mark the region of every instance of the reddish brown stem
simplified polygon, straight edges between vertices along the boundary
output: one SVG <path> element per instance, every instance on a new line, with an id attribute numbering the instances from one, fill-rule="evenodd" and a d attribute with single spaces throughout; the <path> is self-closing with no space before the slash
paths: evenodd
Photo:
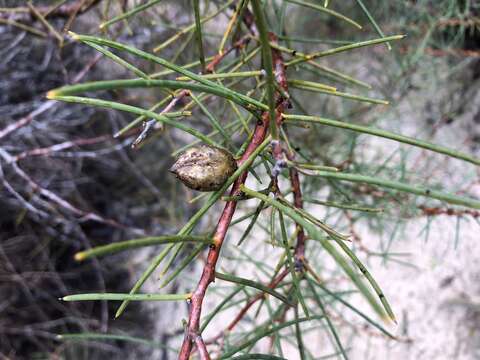
<path id="1" fill-rule="evenodd" d="M 205 70 L 206 73 L 212 73 L 215 69 L 215 68 L 229 53 L 236 49 L 241 49 L 247 45 L 250 39 L 249 35 L 244 37 L 237 41 L 230 47 L 222 52 L 216 55 L 212 60 L 207 66 Z"/>
<path id="2" fill-rule="evenodd" d="M 213 237 L 214 241 L 209 251 L 203 272 L 197 287 L 192 296 L 188 323 L 187 328 L 179 357 L 180 360 L 188 360 L 192 349 L 192 343 L 198 335 L 202 306 L 206 291 L 210 283 L 214 281 L 215 267 L 220 253 L 221 247 L 237 205 L 236 201 L 228 201 L 219 220 Z M 267 112 L 262 115 L 262 120 L 257 123 L 253 136 L 250 142 L 238 163 L 240 165 L 247 160 L 252 153 L 258 148 L 265 138 L 267 133 L 269 120 Z M 244 171 L 237 179 L 233 185 L 229 196 L 237 196 L 241 194 L 240 185 L 244 184 L 247 177 L 248 171 Z"/>
<path id="3" fill-rule="evenodd" d="M 210 360 L 210 357 L 206 347 L 205 343 L 200 335 L 197 335 L 195 338 L 195 343 L 199 353 L 200 357 L 201 360 Z"/>
<path id="4" fill-rule="evenodd" d="M 275 72 L 275 77 L 276 81 L 283 90 L 283 94 L 288 94 L 288 85 L 286 73 L 286 69 L 281 52 L 273 48 L 272 49 L 272 55 Z M 290 167 L 289 172 L 293 195 L 294 195 L 294 206 L 297 208 L 303 209 L 303 202 L 299 176 L 297 169 L 293 167 Z M 295 254 L 296 265 L 300 265 L 304 262 L 305 244 L 305 234 L 303 229 L 297 224 L 298 227 L 297 242 L 295 249 Z M 285 109 L 291 106 L 289 99 L 277 93 L 277 110 L 279 115 L 276 120 L 278 126 L 281 126 L 282 119 L 281 114 Z M 289 160 L 293 161 L 295 153 L 287 151 L 286 155 Z M 281 156 L 278 149 L 274 151 L 274 156 L 277 161 Z M 276 35 L 270 34 L 270 41 L 274 43 L 277 41 Z"/>
<path id="5" fill-rule="evenodd" d="M 418 208 L 422 211 L 424 215 L 429 216 L 447 215 L 448 216 L 462 216 L 469 215 L 475 218 L 476 218 L 480 217 L 480 211 L 472 210 L 469 209 L 465 210 L 458 210 L 450 208 L 429 207 L 423 206 L 419 206 Z"/>
<path id="6" fill-rule="evenodd" d="M 303 209 L 303 201 L 300 183 L 298 171 L 294 167 L 290 167 L 290 179 L 293 193 L 294 197 L 294 205 L 296 208 Z M 304 262 L 305 258 L 305 234 L 303 228 L 297 223 L 298 231 L 297 238 L 297 242 L 294 255 L 295 256 L 296 266 L 300 266 Z"/>

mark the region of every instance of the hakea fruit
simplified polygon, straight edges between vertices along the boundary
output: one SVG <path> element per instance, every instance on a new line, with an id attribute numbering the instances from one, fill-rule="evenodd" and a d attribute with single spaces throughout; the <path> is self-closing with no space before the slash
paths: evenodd
<path id="1" fill-rule="evenodd" d="M 188 187 L 194 190 L 207 192 L 219 190 L 225 183 L 230 176 L 234 173 L 237 168 L 236 162 L 233 156 L 227 150 L 210 145 L 202 144 L 203 145 L 194 146 L 181 153 L 177 158 L 170 171 Z"/>

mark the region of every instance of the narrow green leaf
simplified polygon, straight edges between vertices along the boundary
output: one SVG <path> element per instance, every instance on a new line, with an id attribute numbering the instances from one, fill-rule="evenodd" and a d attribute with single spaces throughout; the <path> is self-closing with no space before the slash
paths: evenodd
<path id="1" fill-rule="evenodd" d="M 359 29 L 363 29 L 361 25 L 355 21 L 337 12 L 327 8 L 327 7 L 299 0 L 284 0 L 284 1 L 313 9 L 327 14 L 344 21 L 354 26 Z"/>
<path id="2" fill-rule="evenodd" d="M 147 79 L 149 76 L 145 73 L 128 62 L 110 51 L 96 44 L 92 43 L 88 43 L 88 45 L 92 47 L 96 50 L 103 54 L 107 57 L 121 66 L 122 66 L 133 72 L 133 73 L 142 78 Z"/>
<path id="3" fill-rule="evenodd" d="M 251 0 L 251 2 L 256 21 L 257 28 L 259 32 L 260 40 L 262 51 L 262 62 L 266 72 L 267 97 L 270 117 L 271 131 L 273 140 L 278 140 L 279 134 L 277 124 L 275 118 L 275 76 L 273 72 L 273 63 L 267 24 L 266 22 L 265 15 L 259 0 Z"/>
<path id="4" fill-rule="evenodd" d="M 385 310 L 391 319 L 397 324 L 396 318 L 390 305 L 382 291 L 380 287 L 373 277 L 367 269 L 350 248 L 340 239 L 333 237 L 334 241 L 338 244 L 347 255 L 355 264 L 359 269 L 360 271 L 371 285 L 376 293 Z"/>
<path id="5" fill-rule="evenodd" d="M 342 46 L 328 50 L 315 52 L 300 58 L 291 60 L 284 65 L 291 66 L 300 63 L 318 58 L 332 55 L 358 48 L 374 45 L 385 43 L 391 41 L 403 39 L 406 35 L 394 35 L 392 36 L 369 40 L 355 43 Z"/>
<path id="6" fill-rule="evenodd" d="M 172 281 L 190 264 L 198 255 L 202 250 L 205 246 L 201 245 L 195 248 L 184 260 L 176 267 L 174 272 L 167 277 L 162 283 L 160 287 L 160 288 L 164 288 L 166 286 Z"/>
<path id="7" fill-rule="evenodd" d="M 200 325 L 199 333 L 202 333 L 211 321 L 221 310 L 234 296 L 244 289 L 244 286 L 237 286 L 235 290 L 223 298 L 223 300 L 213 309 L 209 315 L 205 316 L 205 318 L 201 326 Z"/>
<path id="8" fill-rule="evenodd" d="M 164 114 L 160 114 L 141 108 L 121 103 L 97 99 L 72 96 L 52 96 L 50 98 L 55 100 L 67 102 L 76 103 L 93 106 L 112 109 L 127 112 L 152 118 L 171 126 L 175 127 L 188 133 L 208 144 L 215 146 L 220 146 L 214 142 L 211 139 L 195 129 L 188 126 L 180 122 L 171 120 L 169 117 Z"/>
<path id="9" fill-rule="evenodd" d="M 301 80 L 294 79 L 292 80 L 288 80 L 289 85 L 296 86 L 302 86 L 309 87 L 317 89 L 328 90 L 333 92 L 338 90 L 336 88 L 328 85 L 316 82 Z"/>
<path id="10" fill-rule="evenodd" d="M 177 351 L 171 347 L 166 346 L 157 342 L 138 337 L 116 334 L 97 333 L 85 332 L 83 333 L 75 333 L 61 334 L 57 335 L 57 339 L 63 341 L 99 341 L 106 340 L 123 341 L 143 344 L 154 348 L 158 348 L 167 349 L 171 351 Z"/>
<path id="11" fill-rule="evenodd" d="M 369 21 L 372 25 L 376 31 L 379 36 L 384 37 L 385 37 L 384 33 L 383 32 L 366 7 L 363 3 L 362 0 L 356 0 L 357 3 L 361 8 L 364 13 L 367 17 Z M 392 49 L 390 44 L 387 41 L 386 45 L 388 50 L 390 50 Z"/>
<path id="12" fill-rule="evenodd" d="M 295 115 L 283 114 L 284 119 L 288 122 L 298 121 L 316 123 L 328 126 L 351 130 L 354 131 L 381 137 L 429 150 L 435 152 L 443 154 L 469 162 L 476 165 L 480 165 L 480 160 L 464 153 L 438 145 L 397 134 L 384 130 L 347 123 L 340 121 L 314 116 Z"/>
<path id="13" fill-rule="evenodd" d="M 353 77 L 333 69 L 317 62 L 312 60 L 301 66 L 301 68 L 306 69 L 312 72 L 331 78 L 333 80 L 355 85 L 369 89 L 372 89 L 372 86 L 364 82 Z M 311 69 L 308 67 L 306 65 L 311 66 L 317 69 Z M 318 69 L 320 71 L 314 71 Z"/>
<path id="14" fill-rule="evenodd" d="M 211 243 L 212 241 L 211 237 L 188 235 L 165 235 L 167 236 L 148 237 L 117 242 L 106 245 L 95 247 L 75 254 L 75 260 L 80 261 L 94 257 L 108 255 L 123 251 L 124 251 L 141 247 L 156 245 L 168 243 L 185 242 L 194 242 Z"/>
<path id="15" fill-rule="evenodd" d="M 224 128 L 216 118 L 205 106 L 197 96 L 195 96 L 192 92 L 191 97 L 192 99 L 198 106 L 206 116 L 209 120 L 215 130 L 216 129 L 223 137 L 223 138 L 230 148 L 234 149 L 235 147 L 231 139 L 231 137 L 226 131 Z"/>
<path id="16" fill-rule="evenodd" d="M 243 233 L 241 238 L 240 239 L 237 244 L 237 246 L 240 246 L 246 238 L 247 238 L 256 222 L 262 210 L 265 209 L 264 202 L 260 201 L 255 211 L 245 215 L 245 217 L 242 216 L 241 218 L 237 219 L 233 222 L 230 224 L 233 225 L 237 223 L 241 221 L 240 220 L 246 219 L 252 217 L 246 229 Z M 253 213 L 253 218 L 252 216 Z"/>
<path id="17" fill-rule="evenodd" d="M 388 101 L 382 99 L 378 99 L 347 93 L 338 91 L 334 91 L 317 87 L 307 86 L 309 85 L 303 85 L 295 83 L 292 83 L 292 87 L 302 90 L 320 93 L 345 98 L 347 99 L 381 105 L 389 105 Z"/>
<path id="18" fill-rule="evenodd" d="M 318 176 L 333 179 L 358 183 L 365 183 L 379 186 L 413 194 L 432 198 L 456 205 L 460 205 L 477 209 L 480 209 L 480 200 L 462 197 L 424 187 L 416 187 L 404 183 L 381 179 L 374 177 L 348 173 L 318 172 Z"/>
<path id="19" fill-rule="evenodd" d="M 183 294 L 134 294 L 112 293 L 91 293 L 87 294 L 83 294 L 69 295 L 60 299 L 66 301 L 90 301 L 101 300 L 124 301 L 126 300 L 131 301 L 172 301 L 185 300 L 190 299 L 192 295 L 191 293 Z"/>
<path id="20" fill-rule="evenodd" d="M 296 323 L 295 324 L 295 335 L 296 335 L 298 351 L 299 351 L 300 360 L 306 360 L 305 349 L 302 334 L 302 329 L 301 331 L 300 325 L 298 321 L 299 317 L 298 311 L 298 307 L 295 307 L 294 311 Z"/>
<path id="21" fill-rule="evenodd" d="M 235 283 L 246 286 L 255 288 L 269 294 L 285 303 L 290 306 L 292 305 L 287 298 L 276 291 L 258 282 L 251 280 L 235 276 L 234 275 L 215 272 L 215 277 L 222 280 Z"/>
<path id="22" fill-rule="evenodd" d="M 344 360 L 348 360 L 348 357 L 337 332 L 331 320 L 327 313 L 322 301 L 315 288 L 315 284 L 311 278 L 308 275 L 307 278 L 308 284 L 311 290 L 315 300 L 318 305 L 330 331 L 332 334 L 336 344 L 338 348 L 344 359 Z"/>
<path id="23" fill-rule="evenodd" d="M 283 215 L 281 211 L 279 211 L 279 219 L 281 228 L 282 240 L 285 251 L 287 255 L 287 261 L 290 273 L 294 284 L 296 295 L 299 301 L 306 316 L 310 316 L 310 314 L 304 298 L 301 291 L 300 283 L 299 278 L 296 271 L 295 264 L 295 260 L 292 255 L 290 251 L 290 247 L 287 234 L 286 229 L 285 223 Z"/>
<path id="24" fill-rule="evenodd" d="M 174 246 L 176 244 L 170 244 L 164 248 L 151 262 L 147 268 L 131 289 L 129 293 L 131 296 L 137 293 L 141 287 L 150 276 L 153 272 L 168 254 Z M 124 311 L 130 300 L 124 300 L 120 305 L 115 314 L 115 318 L 118 318 Z"/>
<path id="25" fill-rule="evenodd" d="M 99 27 L 100 29 L 104 29 L 117 22 L 128 18 L 132 16 L 153 6 L 162 1 L 163 0 L 152 0 L 144 4 L 137 6 L 129 11 L 124 13 L 105 22 L 100 24 Z"/>
<path id="26" fill-rule="evenodd" d="M 262 76 L 266 73 L 262 70 L 255 70 L 253 71 L 231 72 L 224 73 L 204 74 L 200 75 L 205 79 L 218 79 L 239 78 L 246 78 L 258 76 Z M 190 79 L 191 78 L 185 76 L 181 76 L 176 78 L 176 80 L 181 81 L 189 81 Z"/>
<path id="27" fill-rule="evenodd" d="M 199 4 L 199 0 L 193 0 L 193 4 L 195 19 L 196 38 L 200 61 L 202 68 L 203 73 L 205 70 L 205 58 L 203 46 L 203 41 L 201 25 L 200 13 Z"/>
<path id="28" fill-rule="evenodd" d="M 232 349 L 221 355 L 219 359 L 229 359 L 236 353 L 256 343 L 261 339 L 265 337 L 275 333 L 282 329 L 298 323 L 309 321 L 316 320 L 323 318 L 320 316 L 313 316 L 311 317 L 306 317 L 293 320 L 287 321 L 283 323 L 264 330 L 256 334 L 252 339 L 248 340 Z"/>
<path id="29" fill-rule="evenodd" d="M 349 309 L 361 317 L 374 327 L 390 338 L 396 340 L 396 336 L 392 334 L 382 326 L 376 322 L 352 305 L 346 301 L 339 295 L 327 289 L 323 284 L 319 283 L 314 279 L 310 277 L 311 281 L 314 281 L 316 285 L 320 287 L 323 291 Z"/>
<path id="30" fill-rule="evenodd" d="M 176 243 L 171 255 L 165 265 L 163 269 L 160 273 L 158 280 L 160 280 L 168 271 L 173 264 L 175 260 L 183 248 L 184 247 L 184 243 Z"/>
<path id="31" fill-rule="evenodd" d="M 272 245 L 275 246 L 276 243 L 277 245 L 275 230 L 275 214 L 276 210 L 275 208 L 271 208 L 270 215 L 270 236 Z"/>
<path id="32" fill-rule="evenodd" d="M 305 202 L 332 207 L 349 210 L 368 212 L 374 212 L 372 213 L 382 212 L 385 210 L 381 208 L 373 208 L 361 206 L 354 204 L 346 204 L 327 201 L 323 201 L 306 197 L 303 198 L 304 202 Z"/>
<path id="33" fill-rule="evenodd" d="M 309 221 L 318 226 L 323 230 L 327 232 L 332 238 L 342 249 L 347 255 L 355 264 L 373 288 L 384 308 L 389 317 L 396 323 L 396 319 L 394 314 L 380 287 L 363 264 L 350 249 L 345 243 L 346 238 L 329 227 L 321 221 L 302 209 L 296 208 L 291 204 L 284 200 L 279 197 L 279 201 L 283 204 L 285 204 L 305 218 Z"/>
<path id="34" fill-rule="evenodd" d="M 99 45 L 103 45 L 127 52 L 144 59 L 156 63 L 176 72 L 184 75 L 200 83 L 217 89 L 225 94 L 231 95 L 232 97 L 240 99 L 250 104 L 249 109 L 253 110 L 257 108 L 263 110 L 268 110 L 268 107 L 264 104 L 254 99 L 220 85 L 207 79 L 202 78 L 202 76 L 194 73 L 182 67 L 172 63 L 164 59 L 136 48 L 103 38 L 76 34 L 70 32 L 70 35 L 76 40 L 82 41 L 88 45 L 88 43 L 95 43 Z"/>
<path id="35" fill-rule="evenodd" d="M 177 40 L 181 36 L 186 34 L 195 29 L 196 24 L 194 23 L 177 32 L 177 33 L 153 49 L 154 52 L 157 52 L 166 47 Z M 202 24 L 212 19 L 225 10 L 233 3 L 237 0 L 229 0 L 220 7 L 214 12 L 203 17 L 200 21 L 201 25 Z"/>
<path id="36" fill-rule="evenodd" d="M 125 88 L 146 88 L 155 87 L 166 88 L 175 90 L 180 89 L 185 89 L 195 91 L 208 93 L 222 97 L 232 101 L 248 109 L 251 104 L 238 97 L 237 93 L 225 92 L 222 87 L 212 87 L 208 85 L 197 84 L 188 82 L 171 80 L 132 79 L 122 79 L 118 80 L 111 80 L 90 82 L 86 82 L 81 84 L 65 86 L 48 92 L 47 97 L 48 98 L 54 99 L 60 96 L 68 95 L 72 95 L 88 91 L 115 90 Z"/>

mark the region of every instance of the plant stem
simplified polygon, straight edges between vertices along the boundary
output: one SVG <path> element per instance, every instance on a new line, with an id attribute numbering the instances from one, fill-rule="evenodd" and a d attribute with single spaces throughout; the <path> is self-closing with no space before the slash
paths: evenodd
<path id="1" fill-rule="evenodd" d="M 186 332 L 179 356 L 179 360 L 188 360 L 192 349 L 193 342 L 198 335 L 202 306 L 206 291 L 210 283 L 214 281 L 215 277 L 215 269 L 223 242 L 235 211 L 237 203 L 236 201 L 228 201 L 219 220 L 213 237 L 214 243 L 211 247 L 207 256 L 207 260 L 197 287 L 192 296 L 188 322 Z M 238 163 L 241 164 L 246 161 L 255 150 L 261 146 L 267 134 L 268 126 L 268 121 L 267 119 L 268 113 L 264 112 L 262 117 L 262 121 L 257 123 L 253 136 L 251 140 Z M 230 196 L 238 196 L 240 193 L 240 187 L 245 181 L 249 172 L 246 169 L 235 181 L 230 192 Z"/>

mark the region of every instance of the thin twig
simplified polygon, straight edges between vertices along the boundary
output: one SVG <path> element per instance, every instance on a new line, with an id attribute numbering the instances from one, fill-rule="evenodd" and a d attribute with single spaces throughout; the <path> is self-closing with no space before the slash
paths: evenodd
<path id="1" fill-rule="evenodd" d="M 155 119 L 151 119 L 144 123 L 142 132 L 138 136 L 130 147 L 135 148 L 143 142 L 148 135 L 148 134 L 157 124 L 162 125 Z M 181 90 L 177 95 L 173 96 L 172 100 L 167 105 L 160 113 L 161 114 L 168 112 L 173 109 L 175 105 L 185 97 L 190 95 L 190 90 Z"/>
<path id="2" fill-rule="evenodd" d="M 197 335 L 195 338 L 195 343 L 197 347 L 200 357 L 201 360 L 210 360 L 210 357 L 206 347 L 205 343 L 200 335 Z"/>
<path id="3" fill-rule="evenodd" d="M 32 149 L 32 150 L 25 151 L 13 157 L 13 161 L 17 162 L 18 161 L 27 157 L 36 156 L 48 156 L 55 152 L 67 149 L 73 147 L 85 145 L 91 145 L 103 142 L 112 139 L 112 135 L 104 135 L 92 138 L 80 139 L 65 142 L 53 145 L 48 147 Z"/>

